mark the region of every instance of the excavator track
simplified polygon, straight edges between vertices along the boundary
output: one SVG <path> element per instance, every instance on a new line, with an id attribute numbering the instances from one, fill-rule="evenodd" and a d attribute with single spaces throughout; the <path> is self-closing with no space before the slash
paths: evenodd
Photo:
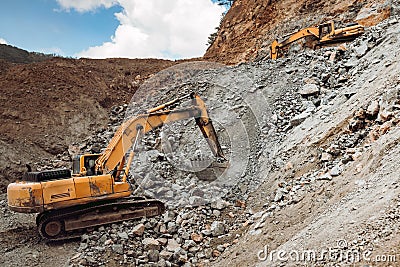
<path id="1" fill-rule="evenodd" d="M 145 217 L 151 217 L 159 215 L 163 213 L 165 209 L 164 204 L 158 200 L 141 198 L 135 198 L 133 197 L 98 203 L 91 203 L 84 205 L 76 206 L 47 212 L 39 214 L 36 219 L 39 233 L 46 241 L 56 241 L 76 238 L 81 235 L 81 231 L 87 228 L 113 223 Z"/>

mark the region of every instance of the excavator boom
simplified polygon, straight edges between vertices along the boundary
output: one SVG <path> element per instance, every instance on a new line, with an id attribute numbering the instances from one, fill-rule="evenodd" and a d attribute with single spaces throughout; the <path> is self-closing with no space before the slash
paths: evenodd
<path id="1" fill-rule="evenodd" d="M 190 96 L 193 104 L 189 107 L 171 110 L 160 111 L 171 105 L 183 100 L 184 98 L 177 99 L 152 109 L 150 109 L 148 114 L 142 114 L 130 119 L 122 124 L 103 153 L 98 159 L 96 163 L 96 170 L 105 173 L 109 172 L 115 169 L 121 161 L 125 154 L 137 139 L 138 131 L 139 131 L 143 134 L 160 127 L 165 124 L 190 118 L 194 118 L 204 137 L 207 141 L 215 157 L 222 159 L 226 159 L 224 155 L 211 120 L 209 117 L 205 104 L 201 98 L 193 92 Z"/>

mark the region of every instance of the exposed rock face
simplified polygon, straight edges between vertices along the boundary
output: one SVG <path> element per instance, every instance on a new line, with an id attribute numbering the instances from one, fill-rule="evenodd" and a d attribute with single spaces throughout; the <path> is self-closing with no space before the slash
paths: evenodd
<path id="1" fill-rule="evenodd" d="M 361 24 L 367 26 L 375 25 L 390 16 L 391 6 L 390 2 L 382 0 L 378 1 L 373 1 L 369 0 L 365 1 L 347 0 L 343 1 L 337 0 L 333 1 L 313 0 L 300 1 L 286 0 L 278 1 L 270 0 L 266 1 L 262 0 L 237 0 L 230 9 L 224 18 L 219 29 L 217 38 L 204 55 L 205 59 L 231 64 L 248 61 L 269 54 L 269 45 L 273 40 L 303 28 L 308 27 L 330 20 L 334 20 L 338 26 L 343 26 L 351 22 L 357 21 Z"/>

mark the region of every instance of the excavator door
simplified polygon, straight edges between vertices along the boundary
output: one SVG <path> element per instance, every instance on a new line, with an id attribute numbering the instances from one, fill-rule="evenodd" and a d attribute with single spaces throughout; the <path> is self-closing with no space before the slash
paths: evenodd
<path id="1" fill-rule="evenodd" d="M 95 170 L 95 163 L 98 158 L 101 154 L 84 154 L 86 155 L 82 155 L 76 156 L 73 160 L 73 173 L 76 175 L 84 173 L 85 176 L 91 176 L 96 175 Z"/>

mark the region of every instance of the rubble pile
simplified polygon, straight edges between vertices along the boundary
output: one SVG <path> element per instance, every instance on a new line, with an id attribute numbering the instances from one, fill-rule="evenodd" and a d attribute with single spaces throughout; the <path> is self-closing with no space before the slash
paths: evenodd
<path id="1" fill-rule="evenodd" d="M 76 254 L 70 261 L 81 265 L 109 265 L 111 261 L 120 264 L 130 264 L 138 265 L 155 263 L 159 266 L 168 266 L 172 264 L 185 265 L 196 264 L 201 262 L 206 263 L 218 256 L 228 247 L 235 243 L 240 236 L 244 228 L 243 223 L 251 216 L 245 213 L 243 207 L 235 206 L 222 200 L 205 207 L 191 208 L 182 209 L 177 212 L 171 209 L 161 216 L 150 218 L 145 218 L 139 221 L 131 221 L 99 228 L 82 236 L 82 240 Z"/>
<path id="2" fill-rule="evenodd" d="M 248 230 L 251 235 L 261 235 L 266 218 L 274 216 L 275 211 L 297 203 L 307 194 L 318 190 L 321 182 L 328 182 L 337 177 L 353 162 L 369 149 L 371 144 L 398 124 L 399 114 L 399 86 L 395 86 L 380 98 L 371 100 L 367 105 L 361 105 L 348 121 L 331 139 L 318 149 L 319 154 L 309 160 L 314 167 L 294 179 L 293 175 L 283 177 L 273 195 L 257 213 L 246 202 L 247 197 L 268 177 L 260 177 L 260 165 L 267 166 L 271 172 L 282 170 L 289 171 L 293 168 L 288 151 L 275 151 L 294 127 L 303 127 L 302 123 L 311 118 L 318 112 L 323 120 L 329 120 L 329 108 L 344 103 L 357 92 L 347 90 L 355 87 L 354 77 L 365 71 L 372 62 L 365 55 L 384 41 L 387 28 L 398 23 L 398 18 L 393 17 L 374 27 L 369 28 L 365 34 L 352 43 L 313 51 L 307 51 L 275 61 L 265 59 L 236 66 L 196 72 L 185 84 L 172 87 L 161 92 L 163 96 L 146 103 L 149 108 L 165 101 L 165 96 L 182 96 L 194 89 L 205 99 L 219 135 L 228 158 L 234 154 L 231 137 L 227 132 L 227 124 L 236 126 L 239 121 L 245 125 L 248 142 L 245 167 L 233 185 L 225 188 L 221 198 L 208 202 L 196 201 L 204 197 L 204 192 L 185 190 L 189 185 L 213 185 L 198 179 L 195 174 L 175 167 L 166 152 L 160 146 L 160 131 L 156 131 L 143 138 L 140 162 L 147 158 L 151 166 L 136 166 L 134 177 L 144 177 L 149 170 L 156 170 L 156 175 L 172 183 L 172 187 L 156 184 L 157 189 L 169 196 L 172 204 L 163 216 L 115 224 L 94 229 L 83 236 L 77 252 L 70 260 L 71 265 L 105 266 L 112 263 L 143 266 L 155 264 L 159 266 L 200 265 L 208 264 L 230 247 Z M 97 152 L 106 145 L 118 125 L 123 121 L 128 105 L 115 106 L 110 116 L 112 123 L 95 136 L 76 146 L 81 151 Z M 197 128 L 184 121 L 174 140 L 186 153 L 195 151 L 189 138 Z M 228 117 L 221 109 L 232 112 L 236 116 Z M 261 97 L 262 105 L 254 100 L 255 96 Z"/>

